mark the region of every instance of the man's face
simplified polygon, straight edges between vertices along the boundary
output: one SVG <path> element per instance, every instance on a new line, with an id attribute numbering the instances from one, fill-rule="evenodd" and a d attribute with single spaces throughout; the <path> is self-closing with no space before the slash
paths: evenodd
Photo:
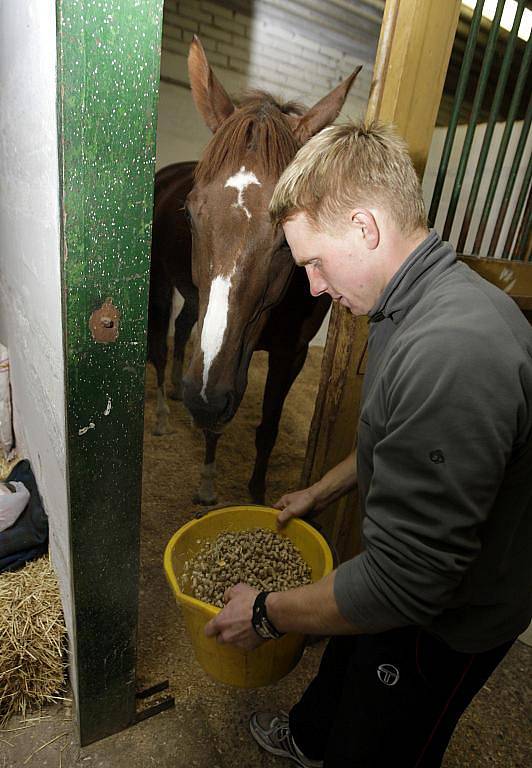
<path id="1" fill-rule="evenodd" d="M 309 281 L 311 295 L 316 296 L 327 292 L 334 300 L 345 306 L 355 315 L 364 315 L 373 307 L 385 285 L 380 275 L 379 263 L 380 259 L 375 250 L 369 247 L 363 226 L 359 226 L 350 216 L 344 221 L 339 221 L 339 236 L 333 236 L 312 227 L 305 213 L 298 213 L 283 224 L 286 239 L 290 247 L 296 264 L 305 267 Z"/>

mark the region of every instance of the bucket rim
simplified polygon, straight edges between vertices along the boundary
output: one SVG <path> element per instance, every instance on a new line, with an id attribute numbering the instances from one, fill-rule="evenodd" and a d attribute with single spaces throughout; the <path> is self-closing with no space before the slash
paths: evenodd
<path id="1" fill-rule="evenodd" d="M 181 591 L 172 565 L 172 554 L 178 540 L 191 528 L 200 523 L 207 517 L 215 517 L 235 510 L 260 510 L 268 513 L 276 518 L 280 510 L 269 506 L 257 504 L 241 504 L 239 505 L 229 505 L 212 510 L 199 518 L 192 519 L 179 528 L 172 536 L 165 547 L 163 562 L 165 574 L 177 601 L 202 612 L 211 618 L 217 615 L 222 609 L 188 595 Z M 328 543 L 322 534 L 306 521 L 299 518 L 291 518 L 284 528 L 278 532 L 282 533 L 291 527 L 298 527 L 307 531 L 320 546 L 323 551 L 325 560 L 323 577 L 329 574 L 333 569 L 333 557 Z"/>

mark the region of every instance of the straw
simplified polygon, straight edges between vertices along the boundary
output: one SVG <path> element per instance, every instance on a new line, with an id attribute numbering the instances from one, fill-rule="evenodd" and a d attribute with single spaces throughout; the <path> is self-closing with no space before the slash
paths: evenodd
<path id="1" fill-rule="evenodd" d="M 19 714 L 25 717 L 26 713 L 45 704 L 59 701 L 65 688 L 65 670 L 66 630 L 63 616 L 57 579 L 47 556 L 29 563 L 22 569 L 13 573 L 0 573 L 0 729 L 11 715 Z"/>

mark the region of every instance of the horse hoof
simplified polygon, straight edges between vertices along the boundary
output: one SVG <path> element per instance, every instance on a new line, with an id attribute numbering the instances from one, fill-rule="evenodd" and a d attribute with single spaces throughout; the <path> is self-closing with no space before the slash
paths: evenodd
<path id="1" fill-rule="evenodd" d="M 167 423 L 163 424 L 157 423 L 152 432 L 153 436 L 162 436 L 170 434 L 171 431 L 169 426 Z"/>
<path id="2" fill-rule="evenodd" d="M 205 506 L 211 506 L 217 504 L 218 500 L 217 496 L 204 498 L 198 493 L 193 496 L 193 504 L 199 504 Z"/>
<path id="3" fill-rule="evenodd" d="M 182 388 L 175 388 L 170 391 L 168 395 L 171 400 L 176 401 L 183 401 Z"/>

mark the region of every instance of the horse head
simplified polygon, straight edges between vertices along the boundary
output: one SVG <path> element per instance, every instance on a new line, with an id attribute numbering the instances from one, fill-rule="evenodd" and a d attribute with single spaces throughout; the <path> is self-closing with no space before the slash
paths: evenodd
<path id="1" fill-rule="evenodd" d="M 192 263 L 193 279 L 199 293 L 198 323 L 189 367 L 183 380 L 183 399 L 198 426 L 218 432 L 234 416 L 246 388 L 249 362 L 270 311 L 282 298 L 295 266 L 281 228 L 274 228 L 269 219 L 268 207 L 277 179 L 303 143 L 337 117 L 359 68 L 307 112 L 294 103 L 280 104 L 268 94 L 258 91 L 252 92 L 236 105 L 212 72 L 199 38 L 191 43 L 188 62 L 192 94 L 196 107 L 213 134 L 196 169 L 194 185 L 187 198 L 185 209 L 192 233 Z"/>

